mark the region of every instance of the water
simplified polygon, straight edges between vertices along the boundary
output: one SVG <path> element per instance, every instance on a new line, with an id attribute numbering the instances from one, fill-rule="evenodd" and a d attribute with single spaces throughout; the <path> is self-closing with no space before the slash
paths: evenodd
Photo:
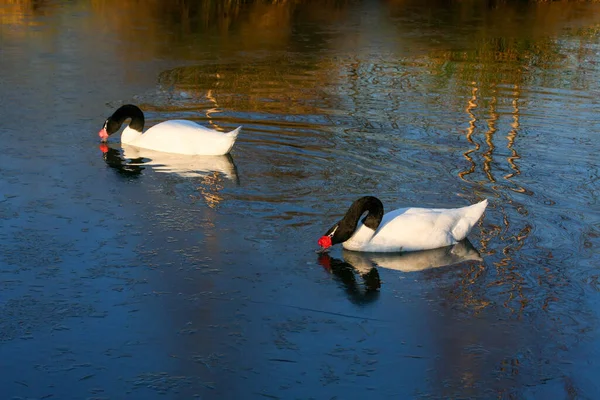
<path id="1" fill-rule="evenodd" d="M 594 3 L 385 2 L 365 1 L 231 5 L 153 1 L 142 7 L 127 1 L 22 1 L 0 5 L 0 133 L 3 145 L 0 160 L 0 386 L 4 398 L 259 398 L 595 398 L 599 395 L 598 274 L 600 224 L 598 155 L 599 11 Z M 316 241 L 358 196 L 375 193 L 389 209 L 409 205 L 457 207 L 488 198 L 491 206 L 469 237 L 463 258 L 443 251 L 384 259 L 357 257 L 337 249 L 328 256 L 315 255 Z M 97 133 L 106 117 L 121 104 L 132 102 L 144 108 L 149 125 L 171 118 L 186 118 L 223 130 L 244 126 L 231 156 L 186 163 L 139 154 L 113 143 L 106 155 L 99 149 Z"/>

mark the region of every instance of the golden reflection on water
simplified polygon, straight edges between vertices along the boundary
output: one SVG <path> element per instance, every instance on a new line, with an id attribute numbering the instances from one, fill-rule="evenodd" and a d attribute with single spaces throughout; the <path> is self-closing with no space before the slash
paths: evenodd
<path id="1" fill-rule="evenodd" d="M 503 304 L 512 314 L 520 316 L 529 302 L 524 293 L 525 280 L 514 257 L 523 246 L 532 230 L 528 223 L 514 234 L 504 235 L 516 229 L 511 224 L 511 216 L 515 212 L 506 208 L 514 207 L 521 214 L 527 212 L 523 205 L 515 204 L 511 198 L 501 194 L 505 185 L 497 185 L 497 181 L 493 174 L 494 166 L 499 160 L 495 155 L 499 121 L 502 115 L 498 110 L 498 97 L 495 83 L 491 82 L 485 86 L 489 93 L 487 101 L 488 105 L 484 114 L 477 113 L 478 105 L 484 101 L 479 98 L 480 88 L 476 82 L 471 82 L 471 94 L 464 109 L 468 119 L 468 126 L 465 132 L 465 138 L 471 147 L 463 152 L 463 157 L 470 163 L 469 167 L 457 173 L 458 177 L 468 183 L 468 176 L 475 176 L 478 167 L 477 154 L 481 156 L 481 168 L 486 178 L 502 200 L 495 207 L 501 214 L 502 226 L 488 222 L 479 224 L 481 232 L 480 251 L 485 254 L 494 237 L 500 239 L 505 243 L 500 260 L 494 262 L 496 279 L 485 284 L 488 288 L 499 287 L 504 300 Z M 515 146 L 520 124 L 520 110 L 518 106 L 520 98 L 519 86 L 515 83 L 513 93 L 510 129 L 506 136 L 506 147 L 509 152 L 506 161 L 511 172 L 503 176 L 505 182 L 511 182 L 510 189 L 520 193 L 531 193 L 510 180 L 521 173 L 516 161 L 521 158 Z M 492 303 L 485 298 L 477 295 L 471 290 L 488 280 L 483 264 L 471 266 L 461 279 L 459 295 L 465 305 L 476 314 L 480 312 Z M 476 139 L 479 118 L 486 119 L 486 128 L 483 133 L 485 146 L 482 152 L 482 145 Z M 518 306 L 514 307 L 515 301 Z"/>
<path id="2" fill-rule="evenodd" d="M 205 94 L 206 99 L 208 99 L 213 106 L 213 107 L 206 110 L 205 113 L 207 120 L 208 123 L 215 128 L 221 128 L 216 121 L 212 117 L 212 115 L 221 112 L 221 110 L 218 103 L 216 98 L 213 94 L 213 90 L 212 89 L 208 89 L 206 95 Z"/>
<path id="3" fill-rule="evenodd" d="M 317 82 L 324 84 L 329 81 L 330 70 L 327 65 L 309 66 L 312 70 L 308 73 L 304 64 L 296 64 L 283 57 L 272 55 L 267 63 L 260 61 L 247 64 L 237 62 L 218 64 L 204 64 L 174 68 L 160 73 L 158 80 L 161 86 L 177 92 L 184 92 L 193 99 L 206 99 L 210 104 L 211 109 L 206 117 L 210 119 L 210 115 L 226 109 L 233 110 L 237 112 L 272 113 L 286 115 L 308 115 L 319 112 L 309 99 L 318 99 L 318 90 L 310 84 Z"/>
<path id="4" fill-rule="evenodd" d="M 202 177 L 202 183 L 197 189 L 201 196 L 209 207 L 214 209 L 220 204 L 224 197 L 219 193 L 223 188 L 223 180 L 221 176 L 218 172 L 214 171 L 213 172 Z"/>
<path id="5" fill-rule="evenodd" d="M 477 164 L 473 156 L 479 151 L 481 147 L 480 143 L 476 142 L 473 137 L 475 133 L 478 120 L 474 112 L 477 107 L 478 101 L 478 87 L 474 85 L 471 91 L 471 96 L 468 100 L 465 109 L 469 119 L 465 135 L 466 140 L 474 147 L 467 150 L 463 153 L 464 158 L 471 164 L 468 169 L 458 172 L 458 177 L 464 181 L 468 181 L 466 177 L 476 172 Z M 497 182 L 493 175 L 494 152 L 495 148 L 494 140 L 494 136 L 498 129 L 497 125 L 500 115 L 496 109 L 498 99 L 496 95 L 492 95 L 489 101 L 489 116 L 486 120 L 488 128 L 484 134 L 487 149 L 482 153 L 483 161 L 482 168 L 486 175 L 487 179 L 491 184 Z M 515 160 L 520 158 L 514 146 L 519 124 L 519 110 L 517 106 L 518 98 L 513 99 L 513 121 L 511 124 L 512 129 L 507 136 L 508 141 L 507 146 L 512 155 L 506 159 L 510 167 L 515 173 L 506 175 L 504 178 L 508 180 L 520 172 L 517 165 L 515 164 Z"/>
<path id="6" fill-rule="evenodd" d="M 4 0 L 0 2 L 0 39 L 5 35 L 8 37 L 16 37 L 41 34 L 30 28 L 42 26 L 44 24 L 38 19 L 32 16 L 43 16 L 51 13 L 57 8 L 57 4 L 51 1 L 37 0 Z"/>
<path id="7" fill-rule="evenodd" d="M 472 82 L 471 96 L 468 100 L 465 110 L 469 117 L 468 126 L 465 136 L 468 142 L 474 146 L 474 148 L 466 150 L 463 154 L 464 158 L 471 164 L 468 170 L 458 172 L 458 177 L 466 181 L 465 176 L 466 176 L 475 172 L 476 164 L 471 154 L 479 150 L 481 145 L 473 140 L 473 135 L 475 131 L 477 119 L 473 111 L 473 110 L 477 108 L 477 93 L 478 89 L 475 82 Z"/>
<path id="8" fill-rule="evenodd" d="M 508 142 L 507 147 L 511 152 L 511 156 L 508 157 L 507 160 L 513 172 L 506 175 L 503 177 L 507 180 L 509 180 L 515 176 L 520 174 L 520 170 L 516 162 L 520 157 L 514 148 L 515 141 L 520 126 L 519 119 L 519 108 L 518 104 L 519 98 L 518 91 L 518 87 L 519 86 L 515 85 L 515 97 L 512 102 L 513 108 L 513 120 L 511 124 L 511 129 L 507 136 Z M 524 192 L 524 189 L 520 190 L 515 190 L 519 192 Z"/>
<path id="9" fill-rule="evenodd" d="M 492 174 L 492 169 L 493 155 L 495 147 L 493 139 L 494 139 L 494 135 L 497 130 L 496 124 L 499 117 L 496 111 L 497 97 L 496 95 L 492 95 L 489 106 L 489 118 L 487 119 L 487 123 L 488 129 L 485 133 L 485 141 L 488 147 L 488 148 L 483 154 L 484 159 L 483 168 L 487 176 L 488 180 L 492 183 L 496 182 L 496 181 Z"/>
<path id="10" fill-rule="evenodd" d="M 494 262 L 497 278 L 487 283 L 486 287 L 490 288 L 497 287 L 504 298 L 503 306 L 518 317 L 522 316 L 526 307 L 531 301 L 524 292 L 527 283 L 521 270 L 522 265 L 515 259 L 527 241 L 532 231 L 532 226 L 526 222 L 520 229 L 511 223 L 511 217 L 516 209 L 518 215 L 528 214 L 526 207 L 501 193 L 505 186 L 491 185 L 502 200 L 496 204 L 497 211 L 501 212 L 502 226 L 490 223 L 480 224 L 481 234 L 481 252 L 485 253 L 493 238 L 499 238 L 504 245 L 501 252 L 501 258 Z M 506 136 L 506 147 L 509 152 L 506 161 L 511 172 L 502 177 L 511 185 L 506 185 L 510 190 L 527 195 L 533 195 L 531 191 L 512 181 L 514 177 L 520 175 L 521 171 L 516 161 L 522 159 L 515 147 L 520 125 L 520 91 L 518 85 L 514 85 L 511 115 L 510 129 Z M 499 161 L 494 157 L 496 135 L 498 131 L 498 122 L 501 116 L 497 109 L 498 99 L 492 86 L 486 120 L 487 129 L 484 133 L 486 147 L 482 154 L 482 169 L 489 183 L 497 183 L 493 175 L 494 163 Z M 465 135 L 468 142 L 473 146 L 462 154 L 471 164 L 469 168 L 458 173 L 458 177 L 466 181 L 466 177 L 477 172 L 477 163 L 474 156 L 482 146 L 474 140 L 478 119 L 475 113 L 478 102 L 478 88 L 473 85 L 465 110 L 469 120 Z M 460 296 L 473 312 L 477 313 L 492 303 L 475 295 L 470 287 L 477 284 L 478 280 L 486 279 L 483 266 L 472 266 L 461 280 L 462 292 Z"/>
<path id="11" fill-rule="evenodd" d="M 0 6 L 0 25 L 30 25 L 35 22 L 27 17 L 28 15 L 35 11 L 39 10 L 41 2 L 32 0 L 4 0 Z"/>
<path id="12" fill-rule="evenodd" d="M 523 293 L 524 278 L 520 274 L 518 266 L 514 264 L 513 256 L 523 245 L 531 231 L 531 227 L 527 225 L 512 237 L 503 237 L 502 233 L 511 231 L 510 216 L 511 212 L 506 210 L 504 203 L 512 206 L 512 200 L 506 197 L 505 201 L 498 203 L 497 208 L 502 214 L 503 227 L 488 223 L 484 225 L 480 220 L 479 224 L 482 236 L 480 242 L 482 254 L 486 252 L 489 244 L 494 237 L 501 238 L 506 245 L 502 251 L 502 258 L 494 263 L 498 279 L 485 285 L 489 287 L 503 287 L 502 291 L 505 295 L 504 306 L 512 312 L 520 315 L 528 302 Z M 492 173 L 495 160 L 494 153 L 496 148 L 495 141 L 500 115 L 497 109 L 498 100 L 495 85 L 492 84 L 485 119 L 487 128 L 483 134 L 486 146 L 481 155 L 483 161 L 481 167 L 488 181 L 493 184 L 497 182 Z M 466 181 L 466 177 L 475 173 L 477 169 L 477 163 L 474 156 L 481 150 L 481 145 L 473 139 L 477 129 L 478 118 L 475 112 L 478 106 L 478 88 L 475 82 L 472 82 L 471 95 L 468 99 L 465 111 L 468 117 L 468 127 L 465 133 L 466 141 L 473 146 L 462 154 L 470 163 L 469 169 L 457 172 L 458 177 Z M 471 267 L 461 280 L 462 293 L 460 295 L 465 304 L 476 314 L 491 304 L 488 300 L 475 295 L 469 288 L 480 280 L 486 279 L 483 265 Z M 514 147 L 519 125 L 518 97 L 514 97 L 513 103 L 511 130 L 506 136 L 508 140 L 507 145 L 510 154 L 507 158 L 508 165 L 514 172 L 503 177 L 508 181 L 520 171 L 514 160 L 521 158 Z M 520 305 L 517 311 L 512 305 L 513 301 L 517 301 Z M 501 188 L 497 188 L 501 197 Z"/>
<path id="13" fill-rule="evenodd" d="M 325 18 L 329 23 L 342 16 L 346 1 L 334 0 L 322 0 L 316 7 L 309 1 L 279 0 L 246 1 L 236 0 L 226 1 L 204 0 L 189 2 L 157 0 L 150 0 L 142 4 L 136 1 L 118 0 L 92 0 L 91 4 L 95 13 L 100 15 L 105 24 L 104 29 L 124 39 L 120 53 L 124 58 L 145 60 L 164 55 L 177 56 L 183 58 L 195 58 L 191 55 L 201 54 L 217 46 L 223 57 L 241 50 L 260 53 L 266 50 L 286 50 L 292 40 L 295 13 L 302 12 L 304 18 L 313 18 L 317 21 Z M 194 39 L 182 46 L 181 38 Z"/>

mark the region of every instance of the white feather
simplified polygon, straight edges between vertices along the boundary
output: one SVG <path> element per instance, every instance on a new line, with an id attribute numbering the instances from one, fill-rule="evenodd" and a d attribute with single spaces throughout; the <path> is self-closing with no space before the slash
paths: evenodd
<path id="1" fill-rule="evenodd" d="M 221 132 L 204 127 L 192 121 L 182 120 L 169 120 L 158 124 L 150 128 L 146 132 L 141 133 L 132 129 L 127 126 L 123 131 L 121 138 L 122 143 L 145 149 L 169 153 L 188 155 L 222 155 L 227 154 L 231 150 L 240 131 L 241 127 L 227 133 Z"/>

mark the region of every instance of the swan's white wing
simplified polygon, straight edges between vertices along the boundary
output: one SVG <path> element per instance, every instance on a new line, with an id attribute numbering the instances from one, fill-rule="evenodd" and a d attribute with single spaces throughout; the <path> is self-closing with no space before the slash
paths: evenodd
<path id="1" fill-rule="evenodd" d="M 241 128 L 228 133 L 216 131 L 202 126 L 191 121 L 183 120 L 170 120 L 158 124 L 150 128 L 131 144 L 142 148 L 169 153 L 191 155 L 220 155 L 227 154 L 231 149 Z"/>

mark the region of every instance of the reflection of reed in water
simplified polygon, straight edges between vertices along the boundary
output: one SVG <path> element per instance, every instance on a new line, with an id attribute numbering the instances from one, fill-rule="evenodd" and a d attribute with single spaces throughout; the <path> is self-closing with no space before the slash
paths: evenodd
<path id="1" fill-rule="evenodd" d="M 515 85 L 514 98 L 512 102 L 512 114 L 513 120 L 511 123 L 511 129 L 507 136 L 508 144 L 507 142 L 507 147 L 511 154 L 507 158 L 508 163 L 513 172 L 505 175 L 504 179 L 513 183 L 513 185 L 510 189 L 516 192 L 530 195 L 534 194 L 521 186 L 511 181 L 512 178 L 522 173 L 516 161 L 521 158 L 514 147 L 515 143 L 520 127 L 520 111 L 519 107 L 520 89 L 518 85 Z"/>
<path id="2" fill-rule="evenodd" d="M 492 172 L 493 156 L 495 148 L 494 140 L 494 136 L 498 129 L 497 126 L 499 115 L 496 110 L 497 104 L 497 97 L 495 94 L 491 96 L 489 107 L 489 118 L 486 120 L 488 128 L 485 133 L 485 142 L 488 148 L 482 153 L 483 163 L 482 167 L 489 182 L 496 182 Z M 463 180 L 467 181 L 466 177 L 476 171 L 476 163 L 473 158 L 472 154 L 480 150 L 481 146 L 473 138 L 476 128 L 477 118 L 474 112 L 477 107 L 478 96 L 477 98 L 478 89 L 475 85 L 472 89 L 471 97 L 468 101 L 465 110 L 469 117 L 469 125 L 465 135 L 468 142 L 475 147 L 467 150 L 462 155 L 472 164 L 468 170 L 459 172 L 458 175 Z"/>
<path id="3" fill-rule="evenodd" d="M 518 93 L 518 86 L 516 86 L 515 98 L 514 98 L 512 103 L 513 107 L 513 120 L 511 124 L 511 129 L 507 136 L 508 142 L 507 147 L 511 152 L 511 156 L 508 157 L 507 160 L 511 168 L 515 172 L 507 174 L 503 177 L 508 180 L 509 180 L 515 176 L 520 174 L 520 170 L 518 166 L 515 161 L 516 160 L 520 159 L 520 157 L 514 148 L 515 139 L 516 139 L 518 130 L 520 126 L 519 120 Z"/>
<path id="4" fill-rule="evenodd" d="M 459 178 L 466 180 L 464 177 L 475 172 L 476 164 L 471 155 L 471 153 L 478 151 L 480 147 L 479 143 L 475 142 L 472 137 L 475 131 L 477 119 L 474 114 L 473 110 L 477 108 L 477 92 L 478 88 L 475 86 L 473 86 L 471 96 L 467 103 L 465 111 L 469 116 L 469 126 L 466 132 L 466 139 L 470 144 L 474 145 L 474 149 L 470 149 L 466 151 L 463 154 L 465 158 L 471 165 L 469 169 L 458 173 Z"/>
<path id="5" fill-rule="evenodd" d="M 262 53 L 269 50 L 289 51 L 294 46 L 296 15 L 301 14 L 303 20 L 313 20 L 324 23 L 331 23 L 345 15 L 344 10 L 349 2 L 342 0 L 301 1 L 295 0 L 204 0 L 190 1 L 150 0 L 142 2 L 138 0 L 91 0 L 91 7 L 95 16 L 102 20 L 102 28 L 115 32 L 122 40 L 117 50 L 125 58 L 141 60 L 159 58 L 165 55 L 181 57 L 185 59 L 206 59 L 206 54 L 214 51 L 224 58 L 231 56 L 237 58 L 245 51 L 249 54 L 253 52 Z M 322 34 L 313 28 L 308 34 L 311 38 Z M 278 70 L 276 61 L 273 65 L 273 71 Z M 181 45 L 187 41 L 187 46 Z"/>
<path id="6" fill-rule="evenodd" d="M 488 147 L 487 149 L 483 154 L 484 161 L 483 164 L 483 168 L 489 181 L 493 183 L 497 181 L 492 174 L 492 169 L 493 155 L 495 148 L 493 139 L 497 129 L 496 124 L 499 117 L 496 110 L 497 100 L 495 84 L 494 85 L 493 95 L 490 100 L 489 111 L 489 117 L 487 120 L 488 129 L 485 133 L 485 141 Z"/>
<path id="7" fill-rule="evenodd" d="M 328 69 L 318 70 L 313 66 L 292 61 L 286 57 L 272 56 L 268 62 L 258 61 L 251 63 L 232 62 L 223 64 L 197 65 L 174 68 L 160 73 L 158 80 L 160 86 L 176 93 L 183 91 L 196 100 L 201 98 L 209 104 L 202 104 L 218 110 L 236 110 L 236 112 L 257 112 L 262 114 L 269 113 L 283 115 L 316 115 L 319 111 L 313 105 L 319 102 L 322 95 L 315 86 L 317 82 L 326 84 Z M 309 75 L 306 69 L 314 69 Z"/>
<path id="8" fill-rule="evenodd" d="M 531 230 L 531 226 L 527 223 L 513 235 L 506 236 L 507 232 L 514 231 L 515 227 L 511 222 L 513 213 L 505 208 L 512 207 L 520 214 L 526 213 L 525 207 L 515 202 L 504 190 L 508 188 L 512 191 L 529 195 L 534 194 L 511 180 L 521 172 L 516 160 L 521 158 L 515 147 L 516 140 L 518 136 L 520 125 L 519 121 L 520 115 L 519 103 L 520 97 L 519 86 L 515 84 L 511 104 L 511 117 L 510 130 L 506 136 L 509 154 L 506 159 L 509 168 L 512 172 L 503 175 L 504 181 L 498 182 L 493 173 L 495 162 L 494 155 L 498 138 L 498 124 L 501 114 L 497 111 L 498 99 L 495 83 L 491 83 L 492 92 L 489 101 L 487 124 L 487 128 L 484 134 L 486 147 L 481 156 L 483 160 L 481 167 L 489 183 L 500 199 L 497 203 L 497 209 L 502 215 L 502 226 L 488 223 L 481 227 L 481 245 L 482 251 L 486 251 L 489 242 L 494 238 L 498 238 L 506 244 L 502 250 L 502 258 L 494 263 L 498 277 L 495 281 L 487 284 L 488 287 L 503 287 L 503 291 L 507 296 L 504 302 L 504 306 L 514 312 L 521 312 L 527 302 L 523 292 L 525 281 L 514 258 L 514 254 L 521 249 Z M 466 181 L 468 176 L 476 172 L 478 166 L 473 155 L 482 148 L 474 139 L 478 120 L 475 111 L 480 100 L 478 97 L 479 87 L 473 87 L 471 96 L 467 103 L 465 110 L 469 118 L 469 125 L 466 131 L 466 140 L 475 147 L 465 151 L 463 155 L 471 164 L 469 168 L 458 173 L 459 177 Z M 479 298 L 468 288 L 484 278 L 484 270 L 474 267 L 461 279 L 461 289 L 459 296 L 474 309 L 479 310 L 488 306 L 489 302 Z M 510 304 L 516 300 L 520 305 L 517 310 Z M 485 185 L 486 181 L 478 183 Z"/>
<path id="9" fill-rule="evenodd" d="M 213 114 L 221 112 L 220 108 L 216 99 L 213 95 L 213 91 L 212 89 L 208 89 L 205 96 L 207 100 L 208 100 L 213 104 L 212 108 L 206 110 L 205 113 L 208 123 L 212 125 L 214 127 L 218 127 L 217 123 L 212 118 Z"/>

